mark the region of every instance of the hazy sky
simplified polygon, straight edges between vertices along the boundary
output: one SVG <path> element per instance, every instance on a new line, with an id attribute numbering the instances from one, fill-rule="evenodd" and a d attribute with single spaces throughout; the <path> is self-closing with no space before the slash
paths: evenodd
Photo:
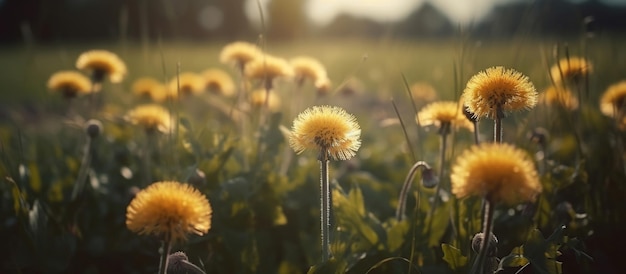
<path id="1" fill-rule="evenodd" d="M 370 18 L 377 21 L 384 22 L 396 21 L 401 20 L 410 14 L 417 7 L 426 1 L 431 3 L 438 8 L 452 20 L 456 23 L 467 24 L 480 19 L 489 13 L 496 4 L 518 1 L 533 1 L 531 0 L 307 0 L 306 7 L 307 14 L 313 22 L 322 25 L 329 23 L 340 13 L 347 13 L 352 15 Z M 257 0 L 248 0 L 246 8 L 246 12 L 250 18 L 258 18 Z M 626 0 L 601 0 L 601 2 L 615 4 L 626 5 Z M 259 0 L 265 4 L 270 0 Z M 570 0 L 573 2 L 580 2 L 585 0 Z"/>

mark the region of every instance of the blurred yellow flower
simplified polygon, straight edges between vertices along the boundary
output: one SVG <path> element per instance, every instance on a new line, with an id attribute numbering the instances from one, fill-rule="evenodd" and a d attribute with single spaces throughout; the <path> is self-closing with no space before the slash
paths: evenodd
<path id="1" fill-rule="evenodd" d="M 294 150 L 298 154 L 308 149 L 314 149 L 322 152 L 325 150 L 332 159 L 346 160 L 352 158 L 360 147 L 361 143 L 360 137 L 361 131 L 360 127 L 353 115 L 348 113 L 343 108 L 332 106 L 315 106 L 305 110 L 295 118 L 289 140 L 289 144 Z"/>
<path id="2" fill-rule="evenodd" d="M 621 81 L 608 87 L 601 97 L 600 100 L 600 108 L 602 113 L 608 116 L 613 117 L 619 117 L 624 115 L 626 110 L 626 79 L 625 81 Z"/>
<path id="3" fill-rule="evenodd" d="M 316 89 L 318 95 L 325 95 L 329 93 L 330 92 L 332 87 L 332 83 L 329 78 L 321 78 L 323 79 L 319 79 L 313 83 Z"/>
<path id="4" fill-rule="evenodd" d="M 126 226 L 132 231 L 141 235 L 145 234 L 155 236 L 176 243 L 184 242 L 191 233 L 202 235 L 208 232 L 211 227 L 211 223 L 212 209 L 206 197 L 191 185 L 181 183 L 173 181 L 163 181 L 154 183 L 138 193 L 127 208 L 126 219 Z"/>
<path id="5" fill-rule="evenodd" d="M 173 77 L 168 84 L 169 93 L 180 94 L 181 96 L 190 95 L 194 95 L 202 93 L 204 90 L 204 78 L 199 74 L 192 72 L 182 72 L 177 76 Z"/>
<path id="6" fill-rule="evenodd" d="M 325 68 L 318 60 L 311 57 L 305 56 L 298 56 L 290 59 L 289 63 L 293 69 L 295 80 L 299 85 L 303 84 L 305 80 L 309 79 L 314 84 L 318 82 L 328 78 L 327 73 Z"/>
<path id="7" fill-rule="evenodd" d="M 416 103 L 420 103 L 422 104 L 431 102 L 437 99 L 437 95 L 436 91 L 434 87 L 428 83 L 424 82 L 416 82 L 410 86 L 410 91 L 412 98 Z"/>
<path id="8" fill-rule="evenodd" d="M 259 57 L 263 53 L 256 45 L 246 42 L 241 41 L 237 41 L 229 44 L 224 47 L 220 53 L 219 58 L 220 62 L 227 64 L 233 64 L 243 71 L 247 63 Z"/>
<path id="9" fill-rule="evenodd" d="M 261 79 L 265 81 L 270 81 L 276 78 L 281 77 L 289 77 L 293 76 L 293 71 L 290 65 L 284 59 L 276 57 L 269 55 L 263 55 L 258 58 L 253 60 L 246 65 L 245 72 L 246 77 L 256 79 Z"/>
<path id="10" fill-rule="evenodd" d="M 463 113 L 461 106 L 458 102 L 450 101 L 438 101 L 429 104 L 422 108 L 416 116 L 416 121 L 418 121 L 421 126 L 429 126 L 433 125 L 439 127 L 447 124 L 456 127 L 464 127 L 472 132 L 474 128 L 473 123 L 468 120 Z"/>
<path id="11" fill-rule="evenodd" d="M 60 71 L 51 75 L 47 83 L 48 89 L 61 93 L 65 98 L 73 98 L 78 96 L 82 94 L 87 94 L 91 92 L 91 87 L 92 85 L 90 81 L 87 77 L 80 73 L 75 71 Z"/>
<path id="12" fill-rule="evenodd" d="M 146 131 L 151 132 L 159 131 L 165 133 L 170 132 L 171 126 L 171 119 L 170 114 L 168 110 L 159 105 L 153 104 L 147 104 L 138 106 L 131 110 L 127 113 L 126 118 L 130 123 L 143 127 Z"/>
<path id="13" fill-rule="evenodd" d="M 571 90 L 558 86 L 551 86 L 542 93 L 540 95 L 539 101 L 549 106 L 554 105 L 558 105 L 562 106 L 567 109 L 572 110 L 577 109 L 579 105 L 578 100 L 570 91 Z"/>
<path id="14" fill-rule="evenodd" d="M 225 96 L 231 96 L 235 95 L 236 88 L 234 82 L 229 74 L 222 70 L 218 69 L 207 69 L 200 74 L 203 76 L 204 81 L 204 85 L 206 90 L 213 93 L 218 94 Z"/>
<path id="15" fill-rule="evenodd" d="M 107 75 L 111 82 L 116 83 L 121 82 L 127 73 L 127 69 L 125 63 L 114 53 L 104 50 L 91 50 L 81 54 L 76 61 L 76 66 L 78 69 L 87 71 L 92 74 L 92 80 L 97 83 L 102 82 Z"/>
<path id="16" fill-rule="evenodd" d="M 465 103 L 468 109 L 476 118 L 485 117 L 494 119 L 505 114 L 504 112 L 514 111 L 531 108 L 535 106 L 537 102 L 537 93 L 534 86 L 526 76 L 512 69 L 506 69 L 501 66 L 486 69 L 473 76 L 468 82 L 462 96 Z"/>
<path id="17" fill-rule="evenodd" d="M 534 201 L 536 197 L 542 190 L 534 164 L 525 152 L 509 144 L 497 143 L 484 143 L 470 147 L 458 156 L 452 170 L 451 176 L 452 192 L 459 198 L 470 196 L 479 196 L 496 203 L 503 203 L 510 206 L 529 201 Z"/>
<path id="18" fill-rule="evenodd" d="M 134 94 L 139 97 L 146 97 L 151 99 L 157 102 L 161 102 L 164 101 L 166 94 L 166 88 L 164 84 L 157 80 L 153 78 L 149 77 L 143 77 L 134 81 L 131 88 L 133 93 Z"/>
<path id="19" fill-rule="evenodd" d="M 592 66 L 590 62 L 583 58 L 577 57 L 571 57 L 567 58 L 563 58 L 556 64 L 551 67 L 550 74 L 555 83 L 559 84 L 560 83 L 571 81 L 572 82 L 577 82 L 581 80 L 585 77 L 592 72 Z"/>
<path id="20" fill-rule="evenodd" d="M 280 97 L 272 90 L 268 92 L 264 89 L 258 89 L 250 93 L 249 99 L 251 106 L 257 108 L 262 108 L 266 104 L 267 99 L 267 106 L 270 111 L 277 111 L 280 109 L 281 103 Z M 268 95 L 269 93 L 269 97 L 267 97 Z"/>

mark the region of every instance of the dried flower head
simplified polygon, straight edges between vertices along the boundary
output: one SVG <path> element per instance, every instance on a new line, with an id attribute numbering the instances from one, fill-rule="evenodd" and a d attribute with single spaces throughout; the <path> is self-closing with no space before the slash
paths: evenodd
<path id="1" fill-rule="evenodd" d="M 104 78 L 108 76 L 111 82 L 116 83 L 121 82 L 127 73 L 127 69 L 125 63 L 114 53 L 104 50 L 91 50 L 81 54 L 77 59 L 76 66 L 78 69 L 87 71 L 91 73 L 93 82 L 100 83 L 104 81 Z"/>
<path id="2" fill-rule="evenodd" d="M 164 84 L 157 80 L 153 78 L 149 77 L 145 77 L 137 79 L 133 82 L 132 89 L 133 94 L 139 97 L 144 97 L 149 98 L 157 102 L 161 102 L 164 101 L 166 94 L 166 88 Z"/>
<path id="3" fill-rule="evenodd" d="M 145 234 L 159 237 L 165 240 L 170 240 L 176 243 L 186 241 L 188 234 L 204 235 L 211 227 L 211 221 L 212 209 L 206 197 L 196 189 L 190 185 L 172 181 L 155 182 L 139 192 L 131 202 L 127 208 L 126 219 L 126 226 L 132 231 L 141 235 Z"/>
<path id="4" fill-rule="evenodd" d="M 474 129 L 473 125 L 464 115 L 461 106 L 458 102 L 450 101 L 438 101 L 429 104 L 422 108 L 416 116 L 416 118 L 421 126 L 429 126 L 433 125 L 441 128 L 441 127 L 445 125 L 457 127 L 463 127 L 471 131 Z"/>
<path id="5" fill-rule="evenodd" d="M 260 108 L 264 107 L 267 102 L 267 108 L 271 111 L 277 111 L 280 109 L 281 103 L 280 97 L 271 89 L 269 92 L 264 89 L 258 89 L 252 92 L 251 91 L 249 98 L 251 106 L 256 108 Z"/>
<path id="6" fill-rule="evenodd" d="M 224 47 L 220 53 L 219 59 L 221 63 L 229 64 L 233 64 L 243 71 L 247 63 L 259 57 L 263 53 L 256 45 L 246 42 L 238 41 L 229 44 Z"/>
<path id="7" fill-rule="evenodd" d="M 415 102 L 424 103 L 428 103 L 433 101 L 437 99 L 437 95 L 436 91 L 434 87 L 428 83 L 424 82 L 416 82 L 410 86 L 410 91 L 412 98 Z"/>
<path id="8" fill-rule="evenodd" d="M 196 73 L 190 72 L 182 72 L 177 76 L 173 77 L 168 84 L 168 88 L 170 93 L 176 93 L 182 95 L 193 95 L 201 93 L 204 89 L 204 78 L 200 75 Z"/>
<path id="9" fill-rule="evenodd" d="M 509 144 L 497 143 L 486 143 L 473 146 L 458 156 L 452 169 L 451 180 L 453 193 L 459 198 L 470 196 L 480 196 L 497 203 L 501 202 L 508 205 L 514 205 L 524 202 L 533 201 L 540 192 L 542 188 L 538 178 L 536 169 L 533 163 L 525 152 Z"/>
<path id="10" fill-rule="evenodd" d="M 300 153 L 307 149 L 313 149 L 321 152 L 326 151 L 329 157 L 336 160 L 346 160 L 351 158 L 355 155 L 361 144 L 360 138 L 361 130 L 354 116 L 348 113 L 342 108 L 333 106 L 315 106 L 305 110 L 295 118 L 289 140 L 289 143 L 296 153 Z"/>
<path id="11" fill-rule="evenodd" d="M 130 123 L 143 127 L 147 132 L 152 132 L 159 131 L 165 133 L 170 132 L 171 126 L 171 119 L 170 114 L 168 110 L 159 105 L 153 104 L 147 104 L 138 106 L 131 110 L 127 113 L 126 118 Z"/>
<path id="12" fill-rule="evenodd" d="M 537 102 L 537 93 L 534 86 L 526 76 L 512 69 L 506 69 L 501 66 L 497 66 L 485 70 L 473 76 L 468 82 L 463 94 L 463 99 L 469 111 L 477 117 L 488 117 L 493 119 L 504 116 L 504 112 L 515 111 L 534 107 Z"/>
<path id="13" fill-rule="evenodd" d="M 91 92 L 91 83 L 89 79 L 82 74 L 78 72 L 74 71 L 60 71 L 51 75 L 47 83 L 48 89 L 61 93 L 65 98 L 73 98 L 79 95 L 83 94 L 87 94 Z"/>
<path id="14" fill-rule="evenodd" d="M 213 93 L 225 96 L 231 96 L 235 95 L 236 88 L 234 82 L 229 74 L 222 70 L 218 69 L 207 69 L 201 73 L 204 79 L 204 85 L 206 90 Z"/>
<path id="15" fill-rule="evenodd" d="M 600 100 L 600 108 L 602 113 L 608 116 L 613 117 L 619 117 L 625 113 L 626 109 L 626 81 L 622 81 L 608 87 L 601 97 Z"/>
<path id="16" fill-rule="evenodd" d="M 540 95 L 539 101 L 543 103 L 548 106 L 557 105 L 564 107 L 566 109 L 573 110 L 577 109 L 579 105 L 578 100 L 570 91 L 571 90 L 558 86 L 551 86 L 542 93 Z"/>
<path id="17" fill-rule="evenodd" d="M 570 57 L 568 58 L 563 58 L 556 64 L 551 67 L 550 73 L 555 83 L 572 82 L 576 83 L 580 81 L 590 73 L 592 72 L 592 66 L 590 62 L 583 58 L 577 57 Z"/>
<path id="18" fill-rule="evenodd" d="M 326 70 L 324 66 L 316 59 L 311 57 L 305 56 L 300 56 L 292 58 L 289 62 L 293 70 L 295 79 L 298 84 L 301 85 L 308 79 L 312 82 L 315 83 L 320 80 L 328 78 Z"/>

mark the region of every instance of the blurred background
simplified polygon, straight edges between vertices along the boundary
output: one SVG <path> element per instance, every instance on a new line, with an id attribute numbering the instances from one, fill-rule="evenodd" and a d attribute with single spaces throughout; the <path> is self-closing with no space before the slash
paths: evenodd
<path id="1" fill-rule="evenodd" d="M 26 40 L 47 43 L 94 40 L 131 39 L 150 41 L 158 39 L 225 40 L 247 38 L 264 30 L 271 39 L 323 38 L 332 37 L 380 37 L 405 38 L 442 37 L 453 36 L 461 27 L 474 35 L 483 37 L 506 38 L 523 31 L 539 37 L 580 35 L 584 20 L 590 21 L 585 30 L 599 34 L 626 32 L 626 0 L 528 0 L 524 1 L 508 0 L 477 0 L 467 1 L 445 0 L 179 0 L 0 0 L 0 41 L 4 44 L 18 43 Z M 263 7 L 265 24 L 261 24 L 259 6 Z"/>

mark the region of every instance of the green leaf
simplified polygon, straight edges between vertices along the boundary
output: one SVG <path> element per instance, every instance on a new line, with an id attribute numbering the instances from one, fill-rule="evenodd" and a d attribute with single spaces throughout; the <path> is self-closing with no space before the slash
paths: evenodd
<path id="1" fill-rule="evenodd" d="M 352 204 L 360 216 L 365 216 L 365 211 L 364 200 L 362 192 L 360 188 L 358 185 L 354 185 L 348 194 L 348 202 Z"/>
<path id="2" fill-rule="evenodd" d="M 399 222 L 393 219 L 392 223 L 386 232 L 387 236 L 387 247 L 389 252 L 394 252 L 400 248 L 404 242 L 406 234 L 409 231 L 410 225 L 408 220 L 404 220 Z"/>
<path id="3" fill-rule="evenodd" d="M 527 241 L 524 245 L 524 250 L 523 255 L 530 261 L 531 265 L 535 271 L 545 274 L 562 274 L 562 263 L 555 259 L 560 255 L 558 250 L 562 240 L 565 227 L 561 227 L 556 229 L 548 239 L 544 239 L 540 231 L 537 229 L 532 230 Z"/>
<path id="4" fill-rule="evenodd" d="M 448 244 L 444 243 L 440 245 L 444 254 L 443 259 L 448 264 L 452 270 L 462 270 L 467 266 L 468 262 L 468 258 L 462 255 L 461 251 L 457 248 Z"/>
<path id="5" fill-rule="evenodd" d="M 523 256 L 523 252 L 524 252 L 522 247 L 517 247 L 512 250 L 510 254 L 506 256 L 501 259 L 499 269 L 503 269 L 506 267 L 522 267 L 530 263 L 528 259 Z"/>
<path id="6" fill-rule="evenodd" d="M 311 267 L 307 273 L 308 274 L 337 274 L 344 273 L 346 272 L 347 264 L 344 260 L 340 261 L 334 258 L 331 258 L 330 260 L 324 263 L 320 263 Z"/>

